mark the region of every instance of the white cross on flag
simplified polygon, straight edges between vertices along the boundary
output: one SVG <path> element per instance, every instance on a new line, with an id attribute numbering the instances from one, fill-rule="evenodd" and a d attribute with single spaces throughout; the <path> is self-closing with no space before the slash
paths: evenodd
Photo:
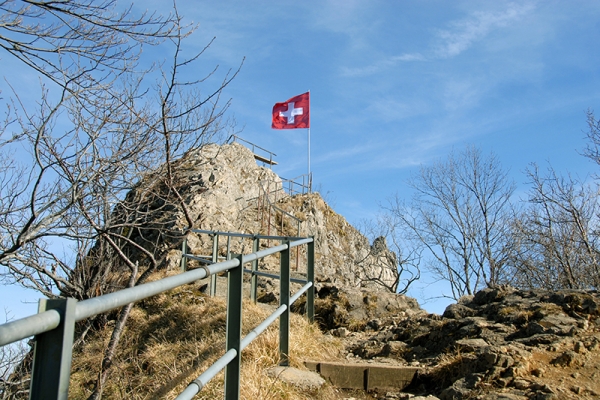
<path id="1" fill-rule="evenodd" d="M 309 101 L 310 92 L 308 92 L 294 97 L 284 102 L 275 104 L 272 113 L 272 129 L 287 129 L 310 128 Z"/>

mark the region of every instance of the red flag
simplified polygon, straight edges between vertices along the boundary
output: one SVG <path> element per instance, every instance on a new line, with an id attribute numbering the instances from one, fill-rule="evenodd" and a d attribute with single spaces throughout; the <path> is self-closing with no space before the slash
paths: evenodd
<path id="1" fill-rule="evenodd" d="M 310 127 L 309 108 L 309 100 L 310 92 L 308 92 L 294 97 L 284 102 L 275 104 L 272 113 L 272 129 L 287 129 L 308 128 Z"/>

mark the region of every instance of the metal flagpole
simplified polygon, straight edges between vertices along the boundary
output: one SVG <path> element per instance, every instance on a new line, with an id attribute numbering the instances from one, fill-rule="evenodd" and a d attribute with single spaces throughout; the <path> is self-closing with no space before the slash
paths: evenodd
<path id="1" fill-rule="evenodd" d="M 308 177 L 309 192 L 312 192 L 312 181 L 311 177 L 310 160 L 310 121 L 309 119 L 308 136 Z M 309 100 L 310 98 L 310 90 L 308 90 L 309 96 Z M 310 107 L 310 101 L 309 103 L 309 109 Z M 309 110 L 309 116 L 310 114 L 310 108 Z"/>

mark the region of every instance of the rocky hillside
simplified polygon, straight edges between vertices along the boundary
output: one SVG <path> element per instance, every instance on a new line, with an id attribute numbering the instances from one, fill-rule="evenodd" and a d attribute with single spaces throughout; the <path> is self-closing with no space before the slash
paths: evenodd
<path id="1" fill-rule="evenodd" d="M 199 255 L 211 254 L 212 240 L 208 235 L 190 232 L 189 220 L 195 229 L 289 236 L 314 236 L 316 256 L 316 317 L 327 343 L 341 341 L 345 351 L 339 357 L 349 363 L 377 363 L 420 368 L 413 382 L 401 392 L 341 394 L 341 398 L 321 395 L 322 399 L 464 399 L 503 400 L 587 399 L 600 398 L 600 295 L 595 292 L 569 291 L 553 292 L 497 287 L 483 290 L 448 307 L 442 316 L 423 311 L 414 299 L 389 292 L 373 280 L 389 285 L 395 277 L 389 267 L 395 264 L 395 255 L 389 251 L 382 237 L 372 243 L 326 204 L 318 193 L 291 195 L 282 190 L 285 182 L 270 169 L 258 165 L 252 152 L 238 143 L 222 145 L 210 145 L 189 153 L 175 163 L 173 172 L 179 194 L 186 204 L 187 213 L 164 206 L 165 190 L 157 177 L 162 171 L 150 172 L 127 197 L 123 215 L 116 207 L 114 219 L 126 215 L 145 215 L 128 238 L 143 246 L 151 246 L 161 263 L 157 274 L 176 274 L 180 268 L 182 239 L 186 239 L 189 252 Z M 192 368 L 181 375 L 187 377 L 200 366 L 197 344 L 182 338 L 189 348 L 174 340 L 173 332 L 181 332 L 183 323 L 198 313 L 199 307 L 214 301 L 201 293 L 202 283 L 179 289 L 176 298 L 165 294 L 137 304 L 132 317 L 137 322 L 127 327 L 126 339 L 131 341 L 131 348 L 122 345 L 123 372 L 137 362 L 124 380 L 129 382 L 125 393 L 135 393 L 139 388 L 129 387 L 133 376 L 139 375 L 150 382 L 158 372 L 149 361 L 136 360 L 141 354 L 162 362 L 168 354 L 183 359 L 174 349 L 187 351 Z M 206 341 L 211 329 L 223 330 L 225 310 L 220 310 L 214 321 L 206 323 L 205 310 L 189 328 L 209 350 L 223 347 Z M 262 303 L 277 302 L 277 284 L 261 277 Z M 82 393 L 90 390 L 89 365 L 100 365 L 98 359 L 89 359 L 78 370 Z M 101 354 L 109 336 L 108 330 L 93 334 L 102 340 L 85 344 L 95 350 L 80 349 L 81 354 Z M 151 311 L 165 311 L 160 323 L 153 323 L 136 336 L 133 330 L 153 318 Z M 250 252 L 250 244 L 235 240 L 230 249 L 234 252 Z M 173 319 L 183 297 L 190 298 L 186 313 Z M 259 266 L 263 269 L 275 269 L 278 262 L 266 261 Z M 314 398 L 313 393 L 290 398 Z M 225 244 L 221 243 L 219 253 L 225 256 Z M 151 342 L 154 346 L 153 354 L 146 354 Z M 158 227 L 167 227 L 170 233 L 166 235 Z M 333 394 L 337 389 L 325 386 Z M 265 239 L 260 246 L 270 245 Z M 171 369 L 171 361 L 163 367 Z"/>
<path id="2" fill-rule="evenodd" d="M 291 196 L 284 192 L 281 178 L 267 168 L 258 166 L 251 151 L 236 143 L 222 146 L 212 145 L 191 153 L 177 163 L 175 171 L 179 180 L 186 182 L 181 192 L 199 229 L 294 236 L 298 235 L 296 222 L 283 214 L 282 210 L 300 220 L 300 236 L 315 236 L 318 322 L 323 330 L 345 341 L 347 362 L 377 362 L 421 367 L 414 381 L 404 392 L 364 394 L 366 398 L 406 399 L 419 394 L 430 399 L 572 399 L 600 397 L 600 317 L 600 296 L 591 292 L 563 292 L 523 291 L 510 288 L 487 289 L 448 307 L 443 316 L 426 314 L 413 299 L 388 293 L 367 278 L 376 276 L 388 283 L 393 278 L 383 261 L 394 259 L 382 239 L 372 244 L 341 216 L 335 213 L 317 193 Z M 194 254 L 210 253 L 211 241 L 207 236 L 187 233 L 188 245 Z M 178 268 L 181 252 L 179 245 L 165 241 L 166 270 Z M 264 301 L 276 301 L 276 285 L 262 284 Z M 182 231 L 188 227 L 182 215 L 169 216 Z M 274 267 L 266 263 L 263 268 Z"/>
<path id="3" fill-rule="evenodd" d="M 428 399 L 484 399 L 488 400 L 563 399 L 600 399 L 600 296 L 597 292 L 565 291 L 518 290 L 507 286 L 479 291 L 475 296 L 465 297 L 445 310 L 443 316 L 414 313 L 367 320 L 364 329 L 356 331 L 343 324 L 331 330 L 332 334 L 345 338 L 348 362 L 373 362 L 422 367 L 421 371 L 405 392 L 379 394 L 376 398 L 389 399 L 407 399 L 415 395 L 429 396 Z"/>

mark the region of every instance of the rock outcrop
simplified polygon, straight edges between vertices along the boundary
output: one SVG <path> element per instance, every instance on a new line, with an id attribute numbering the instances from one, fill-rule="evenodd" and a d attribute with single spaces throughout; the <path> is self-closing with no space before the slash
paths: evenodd
<path id="1" fill-rule="evenodd" d="M 154 218 L 148 218 L 150 224 L 155 220 L 169 221 L 170 231 L 185 232 L 189 225 L 188 219 L 194 220 L 194 228 L 213 231 L 290 236 L 315 236 L 316 270 L 316 282 L 331 283 L 339 287 L 360 289 L 365 288 L 375 291 L 386 291 L 384 287 L 366 279 L 375 276 L 388 285 L 395 279 L 389 260 L 394 260 L 394 255 L 381 240 L 372 248 L 368 239 L 328 206 L 318 193 L 311 193 L 290 195 L 285 192 L 282 179 L 270 169 L 258 165 L 251 150 L 238 143 L 220 145 L 212 144 L 190 152 L 173 164 L 174 181 L 178 182 L 178 190 L 186 205 L 188 216 L 179 210 L 161 209 Z M 179 268 L 181 256 L 181 241 L 171 240 L 168 235 L 160 235 L 157 229 L 142 236 L 146 243 L 154 248 L 164 248 L 163 268 L 170 269 Z M 149 175 L 127 196 L 132 204 L 136 198 L 141 209 L 152 209 L 155 198 L 142 194 L 159 190 L 155 185 L 157 172 Z M 209 236 L 191 232 L 186 234 L 188 249 L 192 254 L 210 254 L 213 240 Z M 236 241 L 230 249 L 234 252 L 249 252 L 249 246 Z M 279 265 L 266 263 L 262 266 L 266 269 L 276 269 Z M 224 242 L 220 254 L 225 255 Z M 294 216 L 299 222 L 292 220 L 289 215 Z"/>
<path id="2" fill-rule="evenodd" d="M 422 367 L 422 371 L 407 391 L 414 393 L 434 395 L 443 400 L 460 399 L 591 399 L 600 397 L 600 295 L 594 291 L 566 291 L 518 290 L 508 286 L 481 290 L 474 296 L 462 298 L 458 303 L 449 306 L 442 316 L 421 314 L 401 315 L 377 321 L 367 321 L 365 329 L 347 334 L 347 358 L 355 362 L 369 360 Z M 390 392 L 385 399 L 404 398 Z M 335 334 L 344 327 L 339 326 L 331 332 Z"/>
<path id="3" fill-rule="evenodd" d="M 316 281 L 343 288 L 366 289 L 381 292 L 390 292 L 385 287 L 375 282 L 370 278 L 379 278 L 383 283 L 390 285 L 396 278 L 393 273 L 395 266 L 395 254 L 388 249 L 384 239 L 380 238 L 371 245 L 366 237 L 346 221 L 344 217 L 336 213 L 317 193 L 302 195 L 288 196 L 281 199 L 277 204 L 281 208 L 303 220 L 302 229 L 303 235 L 314 236 L 315 242 L 316 263 L 318 267 L 316 274 Z"/>

